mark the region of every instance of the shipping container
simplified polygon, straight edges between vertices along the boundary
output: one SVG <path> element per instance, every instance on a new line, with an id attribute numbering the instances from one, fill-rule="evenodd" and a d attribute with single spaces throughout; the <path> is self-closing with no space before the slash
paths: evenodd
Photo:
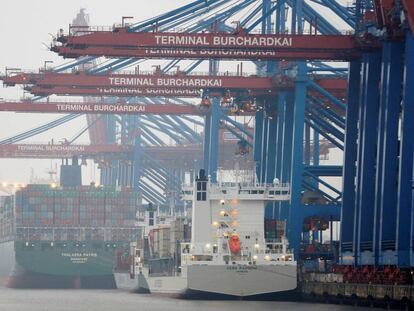
<path id="1" fill-rule="evenodd" d="M 0 241 L 4 241 L 11 240 L 14 234 L 14 218 L 13 197 L 11 196 L 0 196 Z"/>
<path id="2" fill-rule="evenodd" d="M 268 240 L 276 240 L 281 239 L 284 235 L 285 237 L 286 229 L 286 221 L 276 220 L 270 220 L 266 219 L 265 222 L 265 238 Z"/>
<path id="3" fill-rule="evenodd" d="M 169 253 L 172 255 L 178 251 L 179 254 L 179 247 L 176 246 L 178 245 L 185 240 L 184 233 L 185 224 L 183 219 L 178 219 L 171 222 L 170 233 L 170 246 Z"/>
<path id="4" fill-rule="evenodd" d="M 161 228 L 156 228 L 151 230 L 150 237 L 150 243 L 152 250 L 153 257 L 161 257 L 159 258 L 167 257 L 171 256 L 170 249 L 170 234 L 171 230 L 170 227 L 159 227 Z"/>
<path id="5" fill-rule="evenodd" d="M 22 230 L 17 231 L 20 237 L 42 240 L 54 239 L 59 240 L 128 240 L 135 239 L 138 231 L 135 225 L 139 202 L 137 193 L 130 191 L 117 191 L 112 187 L 97 188 L 93 187 L 67 187 L 63 189 L 54 189 L 47 185 L 29 185 L 15 193 L 15 213 L 16 226 Z M 109 227 L 109 231 L 104 230 Z"/>

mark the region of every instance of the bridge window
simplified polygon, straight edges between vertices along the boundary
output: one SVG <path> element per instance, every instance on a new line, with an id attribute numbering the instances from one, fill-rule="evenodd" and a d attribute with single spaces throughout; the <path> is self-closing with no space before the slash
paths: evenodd
<path id="1" fill-rule="evenodd" d="M 206 201 L 207 183 L 207 181 L 201 181 L 197 182 L 197 201 Z"/>

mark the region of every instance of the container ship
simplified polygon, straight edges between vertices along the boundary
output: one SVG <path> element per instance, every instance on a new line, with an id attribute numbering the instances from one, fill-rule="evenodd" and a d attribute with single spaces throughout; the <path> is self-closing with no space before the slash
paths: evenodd
<path id="1" fill-rule="evenodd" d="M 16 192 L 14 197 L 9 197 L 11 204 L 3 204 L 0 225 L 2 255 L 14 262 L 14 266 L 8 281 L 7 286 L 21 288 L 115 288 L 114 268 L 129 258 L 129 244 L 140 236 L 140 229 L 135 225 L 135 221 L 139 199 L 137 194 L 129 190 L 119 191 L 112 187 L 81 186 L 69 187 L 58 187 L 54 185 L 29 185 Z"/>
<path id="2" fill-rule="evenodd" d="M 165 227 L 152 222 L 150 213 L 143 232 L 146 243 L 133 242 L 131 249 L 133 257 L 130 276 L 137 291 L 182 297 L 213 297 L 256 298 L 266 296 L 273 296 L 294 291 L 297 286 L 297 265 L 286 238 L 271 240 L 265 239 L 265 229 L 264 214 L 265 204 L 274 201 L 284 201 L 290 198 L 290 186 L 277 183 L 263 184 L 239 182 L 233 183 L 212 183 L 202 169 L 194 184 L 183 188 L 183 200 L 192 201 L 192 212 L 191 241 L 171 244 L 171 232 L 177 232 L 176 236 L 181 236 L 180 226 L 173 222 L 174 226 Z M 146 253 L 150 244 L 158 245 L 158 250 L 172 253 L 171 249 L 176 247 L 177 250 L 171 258 L 161 256 L 157 259 L 149 259 Z"/>

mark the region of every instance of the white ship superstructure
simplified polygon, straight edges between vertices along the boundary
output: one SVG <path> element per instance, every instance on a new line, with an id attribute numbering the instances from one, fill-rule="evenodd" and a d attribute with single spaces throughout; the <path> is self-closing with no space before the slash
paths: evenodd
<path id="1" fill-rule="evenodd" d="M 115 271 L 114 273 L 116 284 L 118 289 L 132 291 L 136 291 L 139 289 L 138 280 L 139 271 L 142 271 L 142 267 L 144 259 L 144 246 L 146 241 L 149 242 L 152 229 L 158 230 L 162 228 L 171 228 L 172 223 L 176 222 L 178 218 L 170 214 L 162 213 L 156 208 L 151 205 L 150 207 L 145 210 L 138 212 L 136 216 L 137 218 L 136 225 L 141 228 L 141 237 L 138 241 L 130 243 L 130 249 L 129 251 L 132 258 L 129 272 L 125 271 Z M 150 249 L 148 250 L 147 258 L 152 256 Z"/>
<path id="2" fill-rule="evenodd" d="M 266 241 L 264 234 L 264 216 L 265 204 L 274 201 L 286 201 L 290 199 L 290 187 L 286 184 L 279 184 L 276 179 L 274 184 L 243 183 L 212 183 L 202 170 L 194 185 L 183 187 L 183 200 L 192 201 L 192 231 L 191 242 L 181 244 L 181 265 L 171 273 L 165 274 L 159 271 L 151 271 L 151 267 L 142 264 L 142 249 L 135 252 L 140 255 L 134 259 L 137 283 L 139 287 L 152 293 L 158 293 L 180 295 L 190 293 L 211 293 L 242 297 L 294 290 L 297 285 L 297 271 L 293 253 L 289 250 L 288 241 L 283 237 L 276 241 Z"/>

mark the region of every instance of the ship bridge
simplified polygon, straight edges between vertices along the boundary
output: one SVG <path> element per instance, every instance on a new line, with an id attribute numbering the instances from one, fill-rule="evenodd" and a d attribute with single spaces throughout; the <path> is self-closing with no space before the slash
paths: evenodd
<path id="1" fill-rule="evenodd" d="M 227 182 L 214 183 L 208 182 L 207 192 L 208 190 L 208 198 L 211 200 L 240 200 L 263 201 L 290 201 L 290 184 L 286 183 L 273 183 L 269 184 L 267 183 Z M 194 200 L 194 184 L 183 185 L 182 200 Z"/>

